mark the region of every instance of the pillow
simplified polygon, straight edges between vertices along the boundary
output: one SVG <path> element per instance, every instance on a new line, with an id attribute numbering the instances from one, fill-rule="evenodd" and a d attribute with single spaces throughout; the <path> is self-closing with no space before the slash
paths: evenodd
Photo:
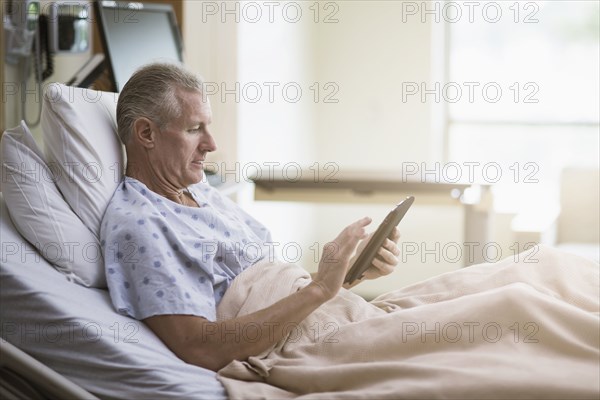
<path id="1" fill-rule="evenodd" d="M 116 115 L 117 94 L 67 86 L 53 82 L 45 91 L 41 123 L 43 128 L 46 160 L 50 166 L 55 167 L 60 178 L 56 182 L 66 201 L 81 220 L 95 235 L 99 237 L 100 225 L 104 212 L 111 197 L 123 175 L 124 151 L 117 134 Z"/>
<path id="2" fill-rule="evenodd" d="M 0 143 L 0 156 L 2 167 L 2 192 L 13 221 L 21 235 L 36 247 L 41 255 L 70 280 L 85 286 L 106 287 L 106 283 L 102 256 L 97 235 L 91 232 L 73 212 L 64 200 L 56 186 L 54 180 L 58 179 L 44 162 L 43 156 L 26 124 L 22 121 L 19 126 L 5 132 Z"/>

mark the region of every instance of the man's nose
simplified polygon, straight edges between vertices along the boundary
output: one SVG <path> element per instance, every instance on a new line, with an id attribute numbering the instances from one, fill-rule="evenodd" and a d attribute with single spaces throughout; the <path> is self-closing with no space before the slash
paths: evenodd
<path id="1" fill-rule="evenodd" d="M 208 130 L 202 139 L 199 144 L 200 149 L 204 151 L 214 152 L 217 148 L 215 140 L 213 136 Z"/>

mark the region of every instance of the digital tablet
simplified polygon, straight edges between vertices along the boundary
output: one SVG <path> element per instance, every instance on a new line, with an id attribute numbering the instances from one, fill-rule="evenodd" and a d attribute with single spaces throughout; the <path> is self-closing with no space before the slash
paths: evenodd
<path id="1" fill-rule="evenodd" d="M 402 219 L 414 201 L 414 196 L 410 196 L 398 204 L 385 218 L 371 238 L 362 252 L 357 258 L 345 277 L 345 283 L 352 283 L 356 280 L 361 278 L 365 271 L 371 266 L 374 259 L 377 255 L 379 249 L 390 235 Z"/>

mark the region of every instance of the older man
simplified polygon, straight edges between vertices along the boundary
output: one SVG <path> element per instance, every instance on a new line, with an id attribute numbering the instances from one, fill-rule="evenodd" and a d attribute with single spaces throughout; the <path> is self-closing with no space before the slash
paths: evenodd
<path id="1" fill-rule="evenodd" d="M 261 352 L 278 341 L 285 334 L 283 327 L 301 321 L 322 304 L 335 296 L 340 289 L 358 243 L 366 237 L 365 228 L 371 221 L 367 217 L 347 226 L 327 248 L 312 282 L 302 289 L 262 310 L 239 318 L 216 322 L 216 307 L 235 277 L 255 261 L 268 255 L 269 232 L 263 225 L 213 188 L 201 182 L 203 175 L 203 164 L 208 153 L 216 149 L 215 141 L 209 130 L 212 117 L 210 105 L 202 93 L 202 83 L 196 76 L 178 66 L 167 64 L 152 64 L 137 71 L 122 89 L 117 108 L 118 132 L 126 148 L 128 162 L 125 177 L 114 194 L 103 220 L 101 238 L 106 264 L 107 280 L 112 300 L 118 311 L 144 321 L 172 351 L 185 361 L 216 371 L 233 360 L 242 360 Z M 377 260 L 365 276 L 373 278 L 390 273 L 397 263 L 399 233 L 395 231 L 393 240 L 388 240 L 380 250 L 381 259 Z M 246 324 L 265 328 L 256 341 L 246 341 L 218 333 L 232 331 Z"/>

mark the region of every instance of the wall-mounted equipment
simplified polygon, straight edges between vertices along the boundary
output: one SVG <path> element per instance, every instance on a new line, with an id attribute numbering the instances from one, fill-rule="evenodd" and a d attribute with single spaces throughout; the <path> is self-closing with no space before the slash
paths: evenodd
<path id="1" fill-rule="evenodd" d="M 20 118 L 26 121 L 28 125 L 32 127 L 38 125 L 41 112 L 41 101 L 39 101 L 37 117 L 35 121 L 28 121 L 26 114 L 26 94 L 31 91 L 26 87 L 30 84 L 29 79 L 33 71 L 37 93 L 40 97 L 42 92 L 41 82 L 49 78 L 53 73 L 53 58 L 55 53 L 79 53 L 88 51 L 90 44 L 90 35 L 91 7 L 88 2 L 77 2 L 66 0 L 58 0 L 42 3 L 38 0 L 6 0 L 1 2 L 2 7 L 5 54 L 5 63 L 15 66 L 17 72 L 18 86 L 20 94 L 21 112 Z"/>
<path id="2" fill-rule="evenodd" d="M 31 57 L 35 37 L 37 33 L 39 16 L 40 4 L 37 0 L 4 1 L 3 20 L 3 24 L 5 43 L 6 62 L 13 65 L 18 63 L 22 57 Z"/>

